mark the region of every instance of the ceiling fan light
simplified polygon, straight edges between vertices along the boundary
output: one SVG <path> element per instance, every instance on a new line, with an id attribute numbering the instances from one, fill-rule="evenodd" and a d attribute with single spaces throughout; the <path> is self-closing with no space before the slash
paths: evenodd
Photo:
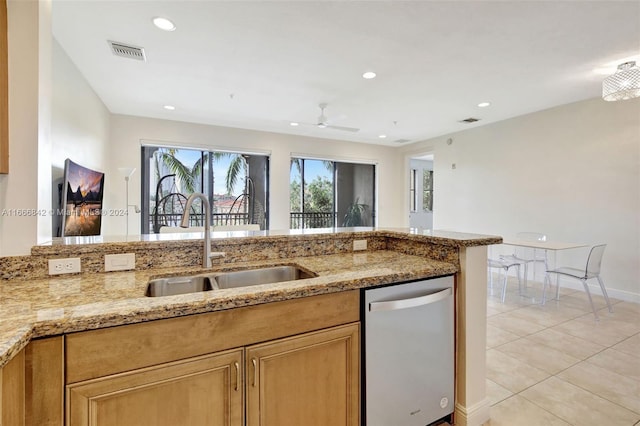
<path id="1" fill-rule="evenodd" d="M 617 71 L 603 80 L 602 93 L 602 98 L 606 101 L 628 100 L 633 98 L 640 97 L 640 70 L 635 61 L 631 61 L 620 64 Z"/>

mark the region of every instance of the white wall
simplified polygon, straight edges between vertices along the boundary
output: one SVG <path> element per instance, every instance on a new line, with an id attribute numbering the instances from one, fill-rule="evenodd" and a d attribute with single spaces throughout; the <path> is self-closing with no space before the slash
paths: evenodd
<path id="1" fill-rule="evenodd" d="M 58 197 L 57 182 L 63 178 L 64 162 L 67 157 L 77 163 L 95 170 L 104 171 L 108 163 L 109 121 L 111 115 L 105 106 L 59 44 L 54 39 L 53 44 L 53 98 L 52 125 L 51 130 L 52 148 L 50 163 L 53 186 L 53 207 L 57 208 Z M 121 184 L 111 173 L 105 176 L 105 188 L 113 190 L 113 186 Z M 103 227 L 104 232 L 110 231 Z"/>
<path id="2" fill-rule="evenodd" d="M 435 155 L 434 227 L 439 228 L 511 236 L 520 231 L 534 231 L 546 233 L 550 239 L 593 244 L 603 242 L 608 244 L 603 263 L 603 277 L 608 288 L 616 289 L 619 297 L 640 298 L 640 99 L 611 103 L 593 99 L 539 112 L 402 147 L 404 153 L 433 151 Z M 566 253 L 558 257 L 558 262 L 577 262 L 585 253 Z M 452 139 L 452 145 L 445 143 L 448 138 Z"/>
<path id="3" fill-rule="evenodd" d="M 113 115 L 111 121 L 110 161 L 109 170 L 113 171 L 120 167 L 135 167 L 139 170 L 132 176 L 130 187 L 130 203 L 140 204 L 140 161 L 141 141 L 160 141 L 182 146 L 223 148 L 242 151 L 270 152 L 270 229 L 289 229 L 289 172 L 291 153 L 343 160 L 369 160 L 377 164 L 378 200 L 385 200 L 378 207 L 378 225 L 383 226 L 400 226 L 402 222 L 402 212 L 398 207 L 402 201 L 402 192 L 397 189 L 402 187 L 404 180 L 398 171 L 402 169 L 402 161 L 398 150 L 388 147 L 249 130 L 119 115 Z M 125 205 L 124 193 L 109 193 L 105 197 L 105 206 L 115 208 Z M 109 230 L 124 229 L 124 217 L 105 217 Z M 129 230 L 132 235 L 140 232 L 140 216 L 130 212 Z"/>
<path id="4" fill-rule="evenodd" d="M 50 2 L 45 0 L 38 2 L 9 0 L 7 6 L 8 17 L 9 67 L 9 174 L 0 176 L 0 221 L 0 255 L 5 256 L 29 253 L 31 246 L 50 238 L 50 227 L 41 225 L 49 222 L 48 211 L 50 207 L 50 165 L 51 79 Z"/>
<path id="5" fill-rule="evenodd" d="M 392 148 L 329 140 L 135 117 L 112 116 L 61 47 L 50 36 L 50 1 L 26 2 L 11 0 L 9 4 L 10 130 L 10 175 L 0 176 L 0 210 L 43 212 L 39 215 L 0 215 L 0 256 L 27 254 L 33 245 L 50 240 L 52 228 L 50 210 L 56 207 L 57 199 L 52 182 L 61 177 L 66 157 L 83 165 L 105 172 L 105 209 L 125 208 L 124 190 L 125 183 L 118 167 L 135 167 L 138 171 L 132 176 L 130 204 L 140 204 L 140 140 L 155 140 L 196 147 L 213 147 L 253 151 L 271 152 L 271 229 L 288 228 L 288 198 L 289 160 L 291 152 L 345 160 L 368 160 L 378 164 L 379 195 L 398 205 L 402 195 L 394 193 L 396 172 L 401 166 L 397 152 Z M 103 235 L 123 235 L 126 229 L 123 216 L 105 216 L 103 220 Z M 382 210 L 379 214 L 380 225 L 397 227 L 402 220 L 396 209 Z M 130 234 L 139 233 L 140 217 L 130 209 Z"/>

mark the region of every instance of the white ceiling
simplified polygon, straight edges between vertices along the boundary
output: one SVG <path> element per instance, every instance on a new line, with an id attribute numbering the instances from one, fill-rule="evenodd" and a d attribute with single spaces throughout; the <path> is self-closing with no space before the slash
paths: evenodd
<path id="1" fill-rule="evenodd" d="M 603 77 L 592 70 L 640 54 L 640 1 L 601 1 L 442 1 L 87 1 L 53 0 L 53 34 L 112 113 L 141 116 L 390 145 L 397 139 L 421 140 L 572 102 L 600 96 Z M 329 103 L 326 114 L 334 125 L 361 128 L 358 134 L 306 126 L 290 127 L 289 121 L 315 123 L 321 102 Z M 114 56 L 109 49 L 107 39 L 144 47 L 148 61 L 141 62 Z M 170 18 L 178 29 L 166 33 L 153 26 L 151 18 L 158 16 Z M 379 77 L 365 81 L 360 75 L 370 69 Z M 482 119 L 473 125 L 458 123 L 469 116 Z M 490 108 L 477 108 L 480 101 L 491 101 Z M 177 106 L 174 112 L 163 110 L 165 103 Z"/>

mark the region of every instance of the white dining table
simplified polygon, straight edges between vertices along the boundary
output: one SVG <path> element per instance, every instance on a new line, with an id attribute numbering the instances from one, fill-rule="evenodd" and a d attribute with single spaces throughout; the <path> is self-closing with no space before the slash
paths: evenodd
<path id="1" fill-rule="evenodd" d="M 556 268 L 556 255 L 558 251 L 588 247 L 591 245 L 584 243 L 567 242 L 548 240 L 544 241 L 534 240 L 527 240 L 512 238 L 507 238 L 502 240 L 504 245 L 517 246 L 521 247 L 532 248 L 535 250 L 544 250 L 545 252 L 546 265 L 545 266 L 547 270 L 554 269 Z M 556 273 L 556 301 L 559 296 L 559 277 Z M 550 263 L 547 255 L 548 251 L 552 253 L 552 260 Z"/>
<path id="2" fill-rule="evenodd" d="M 507 245 L 524 247 L 554 251 L 587 247 L 589 246 L 589 244 L 568 242 L 554 241 L 522 240 L 523 239 L 503 239 L 503 244 Z"/>

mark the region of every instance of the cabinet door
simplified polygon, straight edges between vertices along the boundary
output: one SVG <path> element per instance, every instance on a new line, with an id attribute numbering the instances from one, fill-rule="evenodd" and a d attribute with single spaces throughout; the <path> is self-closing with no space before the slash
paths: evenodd
<path id="1" fill-rule="evenodd" d="M 23 349 L 10 361 L 4 367 L 0 368 L 0 426 L 21 426 L 25 424 L 25 401 L 24 397 L 25 393 L 25 353 Z"/>
<path id="2" fill-rule="evenodd" d="M 246 351 L 247 377 L 247 426 L 355 426 L 359 425 L 359 324 L 351 324 L 248 347 Z"/>
<path id="3" fill-rule="evenodd" d="M 182 425 L 197 426 L 201 425 L 214 426 L 242 426 L 243 420 L 242 349 L 238 349 L 137 370 L 78 383 L 67 386 L 67 417 L 69 426 L 169 426 Z"/>

